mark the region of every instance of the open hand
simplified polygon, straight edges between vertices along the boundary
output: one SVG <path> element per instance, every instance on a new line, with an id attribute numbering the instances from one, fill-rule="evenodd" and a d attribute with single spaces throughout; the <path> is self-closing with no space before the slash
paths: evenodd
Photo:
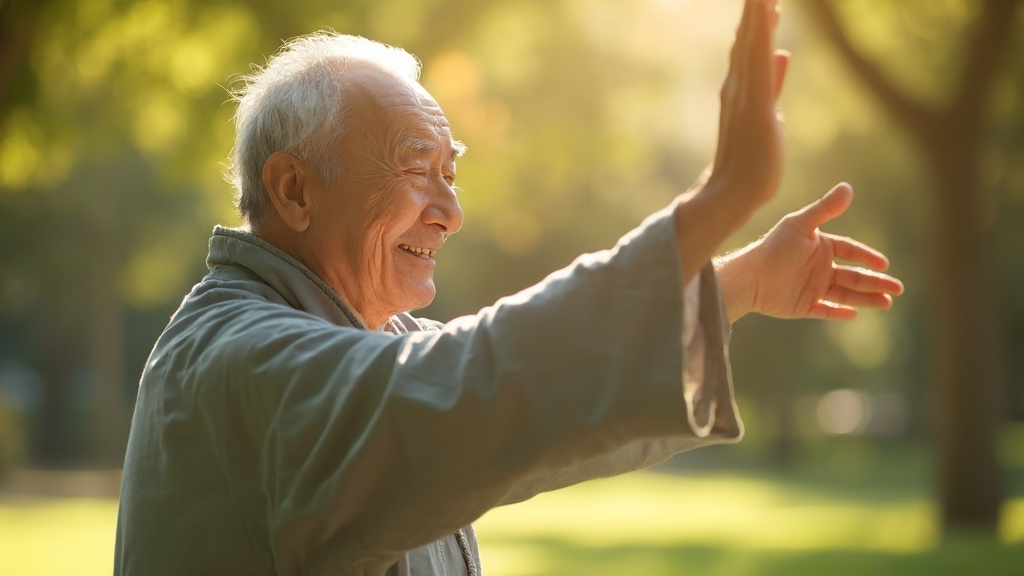
<path id="1" fill-rule="evenodd" d="M 779 19 L 778 0 L 746 0 L 741 21 L 731 54 L 729 72 L 721 90 L 721 105 L 718 142 L 714 161 L 708 181 L 709 188 L 725 191 L 744 207 L 756 208 L 774 196 L 781 182 L 784 150 L 783 126 L 775 106 L 783 85 L 790 56 L 786 51 L 772 49 L 773 33 Z"/>
<path id="2" fill-rule="evenodd" d="M 778 0 L 745 0 L 742 18 L 731 54 L 729 71 L 721 91 L 721 105 L 718 142 L 714 161 L 706 180 L 687 193 L 676 207 L 676 232 L 683 269 L 683 281 L 688 282 L 711 257 L 725 239 L 743 225 L 756 210 L 776 193 L 782 178 L 784 149 L 782 122 L 775 108 L 789 62 L 789 53 L 772 49 L 772 37 L 779 18 Z"/>
<path id="3" fill-rule="evenodd" d="M 859 307 L 885 309 L 892 305 L 892 297 L 903 293 L 903 284 L 898 280 L 881 272 L 888 267 L 888 261 L 883 254 L 853 239 L 821 232 L 818 227 L 847 211 L 853 199 L 853 190 L 847 183 L 838 185 L 817 201 L 783 218 L 761 239 L 739 252 L 719 261 L 719 270 L 730 318 L 734 320 L 750 311 L 781 318 L 814 318 L 843 320 L 855 318 Z M 837 258 L 863 267 L 836 264 Z"/>

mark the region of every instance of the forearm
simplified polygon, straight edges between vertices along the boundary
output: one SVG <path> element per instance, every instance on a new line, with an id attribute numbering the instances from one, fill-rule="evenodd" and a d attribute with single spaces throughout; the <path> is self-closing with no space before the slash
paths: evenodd
<path id="1" fill-rule="evenodd" d="M 682 264 L 683 282 L 685 286 L 712 258 L 723 242 L 733 233 L 746 223 L 757 208 L 757 204 L 747 200 L 730 185 L 713 177 L 693 191 L 684 196 L 675 206 L 675 224 L 678 248 Z"/>

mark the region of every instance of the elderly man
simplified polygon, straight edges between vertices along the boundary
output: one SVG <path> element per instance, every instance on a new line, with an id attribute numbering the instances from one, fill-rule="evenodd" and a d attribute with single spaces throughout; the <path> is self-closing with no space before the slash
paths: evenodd
<path id="1" fill-rule="evenodd" d="M 438 105 L 417 82 L 418 63 L 405 52 L 359 38 L 324 33 L 293 41 L 251 78 L 239 98 L 234 166 L 246 230 L 216 229 L 210 242 L 209 273 L 188 295 L 157 342 L 142 377 L 125 465 L 118 525 L 115 574 L 236 575 L 282 574 L 389 575 L 479 574 L 479 557 L 470 523 L 491 508 L 584 480 L 646 467 L 690 448 L 737 440 L 743 432 L 733 401 L 725 346 L 731 321 L 751 311 L 786 317 L 851 318 L 857 306 L 886 308 L 902 286 L 879 272 L 833 264 L 837 257 L 874 269 L 885 268 L 884 256 L 854 241 L 822 233 L 816 228 L 846 210 L 853 192 L 842 184 L 815 203 L 783 219 L 764 239 L 712 265 L 712 252 L 776 191 L 781 177 L 781 129 L 774 110 L 788 55 L 771 49 L 775 2 L 747 0 L 723 95 L 721 131 L 716 157 L 707 180 L 622 238 L 614 249 L 584 256 L 539 284 L 446 326 L 409 315 L 433 300 L 435 257 L 463 219 L 453 187 L 456 157 L 463 153 Z"/>

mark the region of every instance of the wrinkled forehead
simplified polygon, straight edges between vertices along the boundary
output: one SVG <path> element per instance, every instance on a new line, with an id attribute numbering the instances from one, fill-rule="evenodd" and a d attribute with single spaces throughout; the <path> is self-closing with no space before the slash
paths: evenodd
<path id="1" fill-rule="evenodd" d="M 386 139 L 388 144 L 395 145 L 411 136 L 420 140 L 434 140 L 440 146 L 450 147 L 455 146 L 449 124 L 440 107 L 425 89 L 417 83 L 373 68 L 354 71 L 346 83 L 345 103 L 356 131 L 365 135 L 375 134 Z"/>

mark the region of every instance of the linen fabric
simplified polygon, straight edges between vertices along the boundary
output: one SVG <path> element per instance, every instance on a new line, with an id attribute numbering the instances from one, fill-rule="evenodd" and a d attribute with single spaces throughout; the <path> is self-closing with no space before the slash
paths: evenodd
<path id="1" fill-rule="evenodd" d="M 729 327 L 712 267 L 705 267 L 687 300 L 700 306 L 686 312 L 671 207 L 647 219 L 609 250 L 585 255 L 537 285 L 444 325 L 400 313 L 381 331 L 367 331 L 358 315 L 304 265 L 252 234 L 217 227 L 210 241 L 209 274 L 188 294 L 155 345 L 141 378 L 122 481 L 114 572 L 120 575 L 387 575 L 480 574 L 479 554 L 470 523 L 489 509 L 581 481 L 647 467 L 694 447 L 739 440 L 743 429 L 733 400 L 727 355 Z"/>

